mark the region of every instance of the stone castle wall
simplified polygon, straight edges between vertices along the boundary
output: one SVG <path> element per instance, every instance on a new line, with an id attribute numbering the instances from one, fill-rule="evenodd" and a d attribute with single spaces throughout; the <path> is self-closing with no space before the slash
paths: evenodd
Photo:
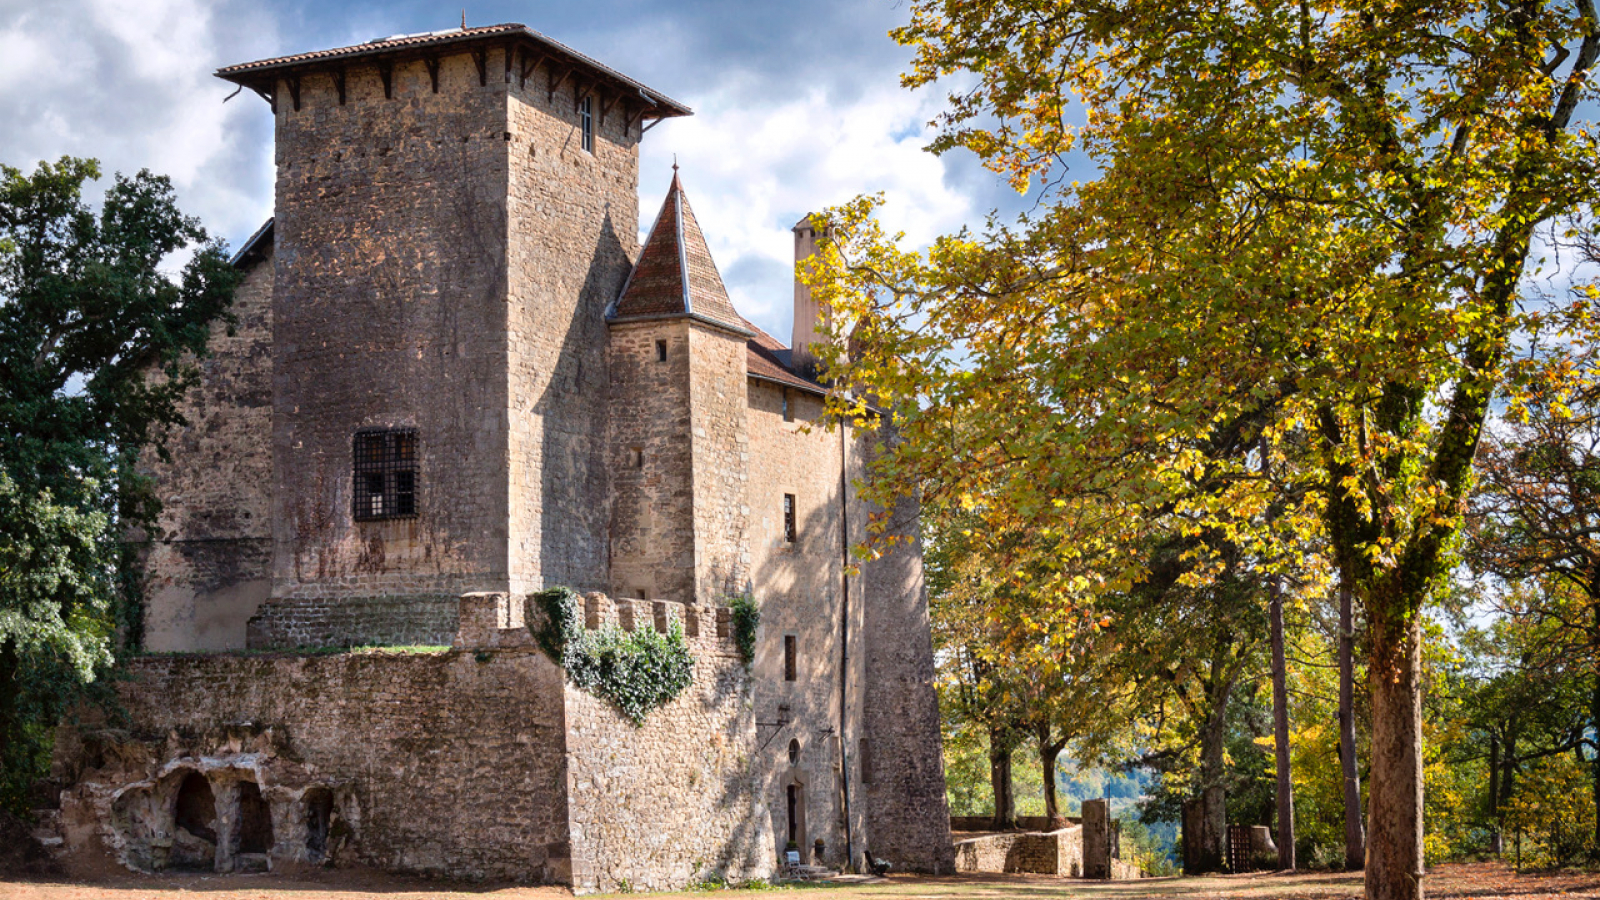
<path id="1" fill-rule="evenodd" d="M 490 81 L 505 80 L 509 182 L 506 196 L 508 388 L 509 467 L 510 591 L 525 593 L 561 583 L 585 591 L 608 589 L 612 460 L 607 441 L 607 331 L 603 311 L 619 293 L 637 255 L 639 121 L 629 122 L 630 105 L 578 72 L 548 88 L 557 76 L 548 63 L 531 73 L 525 84 L 509 66 L 493 64 L 503 51 L 491 50 Z M 593 107 L 594 152 L 583 150 L 577 102 L 586 95 Z"/>
<path id="2" fill-rule="evenodd" d="M 370 652 L 332 656 L 259 656 L 209 655 L 138 658 L 121 693 L 135 733 L 146 739 L 81 762 L 76 786 L 66 794 L 62 815 L 76 851 L 107 849 L 135 866 L 150 861 L 149 844 L 173 841 L 174 772 L 197 768 L 255 781 L 274 812 L 273 864 L 307 860 L 304 834 L 295 831 L 306 791 L 320 787 L 340 799 L 336 811 L 346 830 L 333 829 L 338 862 L 358 861 L 392 871 L 470 878 L 565 881 L 570 873 L 565 784 L 562 672 L 536 650 L 506 650 L 425 654 Z M 277 735 L 270 743 L 228 737 L 264 731 Z M 122 796 L 139 798 L 138 805 L 112 816 Z"/>
<path id="3" fill-rule="evenodd" d="M 690 645 L 695 658 L 694 682 L 681 696 L 651 713 L 637 728 L 601 699 L 568 685 L 565 690 L 568 730 L 568 778 L 574 888 L 580 892 L 630 889 L 671 890 L 715 874 L 733 881 L 770 877 L 777 861 L 760 782 L 755 712 L 750 703 L 750 677 L 723 623 L 690 621 Z M 599 624 L 620 620 L 634 628 L 666 627 L 691 609 L 675 603 L 611 601 L 590 594 L 589 613 Z"/>
<path id="4" fill-rule="evenodd" d="M 689 358 L 689 327 L 684 320 L 619 324 L 611 326 L 609 344 L 611 384 L 609 414 L 612 455 L 611 591 L 614 595 L 690 602 L 695 598 L 695 551 L 692 521 L 694 512 L 690 432 Z M 665 341 L 667 360 L 657 360 L 657 341 Z"/>
<path id="5" fill-rule="evenodd" d="M 332 74 L 307 74 L 295 86 L 282 78 L 277 91 L 273 431 L 275 506 L 274 598 L 319 599 L 430 595 L 445 607 L 462 591 L 504 588 L 507 576 L 507 422 L 506 243 L 508 160 L 506 84 L 481 85 L 472 55 L 462 52 L 440 58 L 437 93 L 423 59 L 395 63 L 390 99 L 373 63 L 348 67 L 343 103 Z M 352 436 L 363 428 L 416 429 L 419 453 L 416 517 L 355 522 L 352 511 Z M 369 634 L 342 635 L 349 642 L 367 643 Z M 273 638 L 265 646 L 285 646 L 287 638 Z"/>
<path id="6" fill-rule="evenodd" d="M 233 649 L 245 647 L 245 622 L 270 593 L 271 561 L 272 459 L 267 439 L 271 429 L 272 375 L 271 341 L 273 264 L 269 245 L 265 258 L 250 260 L 232 306 L 233 324 L 218 322 L 211 327 L 208 356 L 198 361 L 200 379 L 185 395 L 180 408 L 189 424 L 166 436 L 172 462 L 163 462 L 149 453 L 143 467 L 157 480 L 166 503 L 144 552 L 146 602 L 145 645 L 156 651 Z"/>
<path id="7" fill-rule="evenodd" d="M 692 446 L 693 531 L 695 559 L 695 602 L 706 606 L 723 602 L 727 597 L 743 593 L 750 585 L 751 558 L 746 527 L 751 510 L 747 490 L 751 460 L 747 414 L 747 352 L 744 338 L 691 320 L 687 330 L 689 363 L 690 435 Z"/>
<path id="8" fill-rule="evenodd" d="M 799 847 L 804 862 L 839 867 L 847 866 L 846 845 L 853 842 L 856 862 L 867 846 L 866 827 L 854 741 L 860 730 L 861 653 L 852 653 L 850 682 L 841 693 L 844 571 L 840 466 L 843 437 L 821 427 L 822 401 L 814 394 L 787 389 L 791 420 L 783 418 L 784 387 L 753 379 L 748 386 L 750 445 L 749 499 L 750 511 L 749 541 L 756 595 L 763 609 L 755 665 L 757 716 L 766 725 L 762 730 L 765 787 L 777 849 L 788 840 L 788 787 L 797 784 Z M 786 540 L 783 507 L 784 494 L 796 497 L 796 541 Z M 852 647 L 860 647 L 862 606 L 855 602 L 850 609 Z M 795 681 L 785 680 L 785 637 L 794 637 Z M 850 826 L 846 832 L 844 767 L 851 787 Z M 814 859 L 814 842 L 824 841 L 823 858 Z M 847 715 L 841 724 L 841 703 Z"/>
<path id="9" fill-rule="evenodd" d="M 893 509 L 888 531 L 908 539 L 886 549 L 880 558 L 862 563 L 859 584 L 865 619 L 865 675 L 863 689 L 864 794 L 871 824 L 872 853 L 915 871 L 948 872 L 953 864 L 937 701 L 917 504 L 904 499 Z M 878 430 L 857 443 L 860 452 L 853 456 L 852 480 L 865 481 L 870 475 L 873 442 L 890 437 Z M 874 508 L 854 497 L 852 519 L 863 522 Z"/>
<path id="10" fill-rule="evenodd" d="M 691 687 L 636 727 L 603 700 L 567 685 L 562 671 L 533 646 L 539 613 L 527 597 L 489 592 L 459 597 L 460 629 L 451 651 L 421 653 L 370 651 L 332 655 L 192 655 L 137 658 L 120 692 L 132 726 L 128 731 L 65 730 L 57 748 L 56 777 L 68 784 L 60 819 L 72 854 L 106 853 L 131 868 L 152 872 L 182 866 L 259 872 L 294 864 L 359 862 L 392 871 L 459 878 L 570 882 L 579 892 L 635 887 L 673 890 L 714 875 L 735 880 L 770 877 L 777 861 L 760 782 L 751 681 L 723 615 L 701 620 L 693 607 L 665 601 L 612 600 L 594 592 L 584 598 L 587 627 L 666 630 L 681 622 L 695 660 Z M 183 829 L 182 793 L 191 772 L 209 781 L 212 834 L 199 838 Z M 271 826 L 265 847 L 249 848 L 242 792 L 262 797 Z"/>

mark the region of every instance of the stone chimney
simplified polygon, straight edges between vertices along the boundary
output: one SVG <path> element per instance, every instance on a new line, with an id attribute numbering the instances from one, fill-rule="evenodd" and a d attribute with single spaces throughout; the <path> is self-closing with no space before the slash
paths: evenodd
<path id="1" fill-rule="evenodd" d="M 815 377 L 818 361 L 811 345 L 823 340 L 818 328 L 827 313 L 813 300 L 810 288 L 801 281 L 797 272 L 794 283 L 794 317 L 792 338 L 791 366 L 797 371 L 809 377 Z M 797 266 L 815 252 L 816 233 L 811 223 L 811 215 L 806 215 L 793 228 L 795 239 L 795 261 Z"/>

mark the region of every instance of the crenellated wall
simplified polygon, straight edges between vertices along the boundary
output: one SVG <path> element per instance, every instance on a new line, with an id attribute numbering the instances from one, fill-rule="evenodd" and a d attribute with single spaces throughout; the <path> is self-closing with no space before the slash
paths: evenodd
<path id="1" fill-rule="evenodd" d="M 299 864 L 359 862 L 392 871 L 458 878 L 570 883 L 580 892 L 635 886 L 673 890 L 713 874 L 737 880 L 769 877 L 775 864 L 770 828 L 758 785 L 755 724 L 748 673 L 724 617 L 703 621 L 685 604 L 585 595 L 585 626 L 667 630 L 681 621 L 695 661 L 692 685 L 636 727 L 603 700 L 567 684 L 562 671 L 539 651 L 530 629 L 542 624 L 530 596 L 488 591 L 458 597 L 460 629 L 451 649 L 416 653 L 377 650 L 324 655 L 199 654 L 137 657 L 120 689 L 131 729 L 65 728 L 58 742 L 54 777 L 72 786 L 62 794 L 61 829 L 73 857 L 107 855 L 134 870 L 270 871 Z"/>

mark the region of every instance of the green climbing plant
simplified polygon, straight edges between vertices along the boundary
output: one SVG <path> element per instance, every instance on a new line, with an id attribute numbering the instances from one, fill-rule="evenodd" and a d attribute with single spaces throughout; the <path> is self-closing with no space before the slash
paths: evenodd
<path id="1" fill-rule="evenodd" d="M 536 640 L 551 659 L 561 665 L 574 685 L 608 701 L 635 725 L 641 725 L 649 713 L 678 696 L 692 681 L 694 661 L 679 623 L 674 621 L 666 634 L 649 628 L 628 632 L 610 623 L 596 630 L 585 629 L 580 596 L 570 588 L 557 586 L 536 594 L 534 599 L 544 614 L 544 622 L 535 633 Z"/>
<path id="2" fill-rule="evenodd" d="M 743 594 L 732 597 L 729 601 L 736 642 L 742 659 L 748 666 L 753 660 L 755 652 L 757 631 L 760 619 L 760 606 L 750 594 Z"/>

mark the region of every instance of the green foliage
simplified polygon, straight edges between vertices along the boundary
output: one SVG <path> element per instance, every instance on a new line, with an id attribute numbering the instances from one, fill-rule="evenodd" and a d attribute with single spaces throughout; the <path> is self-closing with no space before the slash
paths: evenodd
<path id="1" fill-rule="evenodd" d="M 646 627 L 629 633 L 612 624 L 593 631 L 585 629 L 580 596 L 568 587 L 554 587 L 534 595 L 546 619 L 535 635 L 542 649 L 565 669 L 571 683 L 608 701 L 637 726 L 642 724 L 649 712 L 677 697 L 692 682 L 693 662 L 680 624 L 675 620 L 666 635 Z"/>
<path id="2" fill-rule="evenodd" d="M 543 615 L 544 622 L 535 633 L 535 637 L 541 648 L 552 660 L 565 666 L 566 650 L 569 644 L 582 639 L 584 628 L 584 612 L 580 595 L 570 587 L 556 586 L 534 594 L 534 599 Z"/>
<path id="3" fill-rule="evenodd" d="M 1522 332 L 1544 315 L 1564 341 L 1593 328 L 1594 285 L 1560 277 L 1566 296 L 1525 301 L 1539 269 L 1535 229 L 1593 234 L 1588 214 L 1600 193 L 1594 61 L 1600 57 L 1600 19 L 1586 2 L 1382 4 L 1348 2 L 1223 4 L 1180 10 L 1161 0 L 1053 4 L 917 0 L 896 38 L 915 52 L 906 85 L 962 84 L 939 120 L 933 151 L 966 149 L 1034 200 L 1028 215 L 943 237 L 925 251 L 909 250 L 875 218 L 880 198 L 864 197 L 835 210 L 806 278 L 832 312 L 826 360 L 835 379 L 864 388 L 832 402 L 837 415 L 861 415 L 862 397 L 893 411 L 898 441 L 873 463 L 873 499 L 916 494 L 935 504 L 969 504 L 993 531 L 1039 534 L 1035 560 L 1061 618 L 1149 576 L 1148 539 L 1176 533 L 1207 539 L 1189 547 L 1185 585 L 1198 586 L 1226 571 L 1231 549 L 1251 568 L 1287 574 L 1313 546 L 1364 606 L 1372 680 L 1371 798 L 1375 830 L 1369 895 L 1413 897 L 1421 868 L 1420 673 L 1412 647 L 1450 567 L 1479 434 Z M 1074 183 L 1064 169 L 1073 150 L 1088 154 L 1093 180 Z"/>
<path id="4" fill-rule="evenodd" d="M 730 599 L 729 605 L 733 622 L 734 635 L 742 658 L 747 666 L 753 661 L 760 618 L 760 607 L 753 597 L 747 594 L 741 594 Z"/>
<path id="5" fill-rule="evenodd" d="M 182 424 L 178 401 L 196 376 L 195 357 L 204 353 L 212 322 L 224 315 L 239 277 L 223 247 L 177 210 L 170 181 L 146 172 L 114 179 L 97 213 L 82 201 L 82 184 L 101 175 L 94 160 L 65 159 L 40 165 L 31 176 L 0 164 L 0 384 L 0 582 L 0 747 L 4 805 L 19 810 L 22 789 L 37 774 L 51 728 L 66 708 L 109 666 L 117 639 L 136 647 L 140 625 L 134 553 L 121 539 L 152 527 L 159 504 L 135 464 L 149 447 L 164 456 L 159 439 L 168 428 Z M 162 261 L 187 250 L 193 253 L 176 280 L 161 270 Z"/>
<path id="6" fill-rule="evenodd" d="M 1569 865 L 1592 857 L 1595 852 L 1595 814 L 1592 784 L 1586 763 L 1579 763 L 1572 755 L 1561 755 L 1540 760 L 1531 768 L 1520 794 L 1507 805 L 1506 822 L 1512 840 L 1521 839 L 1521 859 L 1524 866 L 1539 867 Z"/>
<path id="7" fill-rule="evenodd" d="M 1120 831 L 1122 859 L 1136 865 L 1149 876 L 1160 877 L 1175 875 L 1178 871 L 1170 836 L 1166 839 L 1136 817 L 1125 815 L 1117 818 Z"/>

